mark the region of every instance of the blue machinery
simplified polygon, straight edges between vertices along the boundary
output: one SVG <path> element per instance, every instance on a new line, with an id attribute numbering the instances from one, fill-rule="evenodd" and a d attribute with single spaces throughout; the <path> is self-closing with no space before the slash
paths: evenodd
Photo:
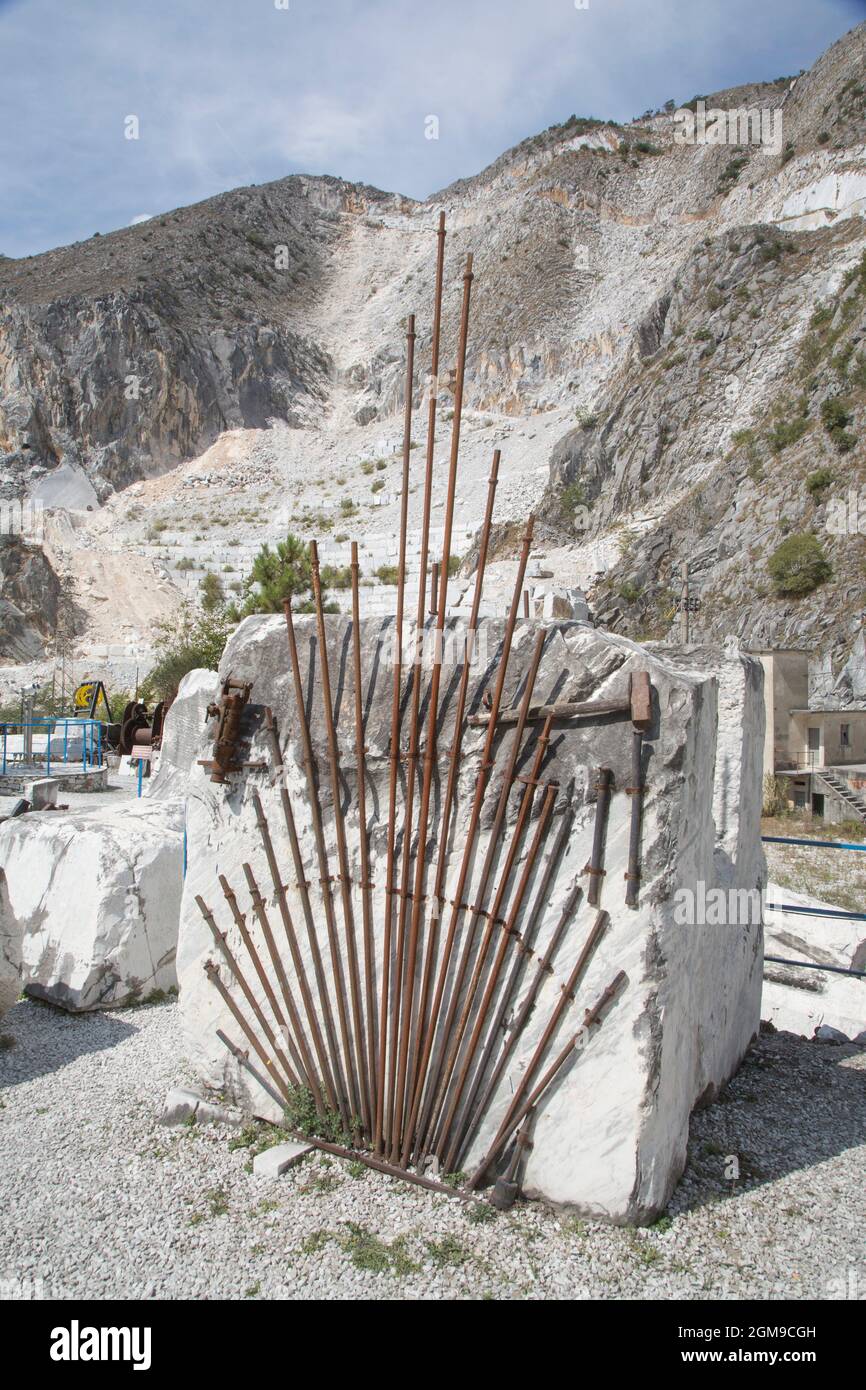
<path id="1" fill-rule="evenodd" d="M 48 716 L 38 716 L 26 722 L 15 721 L 2 723 L 2 763 L 0 774 L 14 773 L 20 769 L 44 765 L 45 774 L 49 775 L 53 766 L 61 766 L 68 770 L 79 763 L 83 772 L 102 766 L 103 726 L 100 721 L 84 717 L 55 718 Z M 37 736 L 44 740 L 42 748 L 33 747 Z M 21 747 L 10 748 L 10 738 L 14 738 L 17 746 L 19 740 L 20 735 Z"/>

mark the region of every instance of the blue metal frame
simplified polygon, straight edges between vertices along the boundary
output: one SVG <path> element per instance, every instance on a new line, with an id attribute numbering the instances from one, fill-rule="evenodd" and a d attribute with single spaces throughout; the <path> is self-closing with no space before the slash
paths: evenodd
<path id="1" fill-rule="evenodd" d="M 9 756 L 8 749 L 8 737 L 10 733 L 22 733 L 28 728 L 47 735 L 45 758 L 46 774 L 50 774 L 52 763 L 52 740 L 63 726 L 63 752 L 61 760 L 54 755 L 55 764 L 59 761 L 65 766 L 69 764 L 70 727 L 81 731 L 82 743 L 81 760 L 83 772 L 87 772 L 90 767 L 102 767 L 102 722 L 84 717 L 66 717 L 36 716 L 30 721 L 7 721 L 2 723 L 2 772 L 5 776 L 10 766 L 14 768 L 19 760 Z"/>

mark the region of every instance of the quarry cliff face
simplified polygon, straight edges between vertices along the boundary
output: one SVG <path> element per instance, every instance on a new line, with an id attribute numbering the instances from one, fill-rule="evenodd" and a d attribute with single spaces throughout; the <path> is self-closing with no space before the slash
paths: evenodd
<path id="1" fill-rule="evenodd" d="M 606 623 L 633 636 L 664 636 L 671 627 L 678 564 L 690 557 L 704 597 L 702 636 L 735 630 L 747 641 L 849 642 L 862 602 L 862 540 L 856 527 L 824 536 L 825 510 L 845 487 L 862 488 L 864 413 L 863 213 L 866 208 L 866 25 L 840 39 L 806 74 L 693 99 L 693 129 L 677 110 L 652 113 L 626 126 L 575 116 L 509 151 L 486 170 L 420 203 L 334 178 L 301 177 L 245 188 L 40 257 L 0 261 L 0 497 L 47 487 L 60 470 L 91 494 L 95 508 L 138 480 L 168 474 L 231 429 L 257 429 L 274 420 L 303 433 L 312 472 L 334 473 L 331 443 L 345 429 L 387 430 L 401 407 L 405 317 L 417 313 L 416 388 L 420 400 L 429 363 L 435 227 L 440 207 L 449 219 L 442 361 L 453 364 L 463 257 L 472 250 L 475 270 L 466 398 L 469 410 L 528 425 L 555 415 L 565 423 L 552 453 L 542 536 L 550 547 L 622 542 L 592 595 Z M 787 535 L 818 534 L 833 576 L 807 595 L 779 592 L 767 575 L 766 560 Z M 822 487 L 807 483 L 821 469 L 832 475 Z"/>

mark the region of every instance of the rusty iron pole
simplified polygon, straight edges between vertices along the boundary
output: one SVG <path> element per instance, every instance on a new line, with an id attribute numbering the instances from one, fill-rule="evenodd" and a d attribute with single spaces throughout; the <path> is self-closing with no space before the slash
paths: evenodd
<path id="1" fill-rule="evenodd" d="M 262 1046 L 259 1039 L 239 1009 L 226 986 L 220 978 L 218 968 L 211 960 L 204 963 L 205 972 L 210 983 L 216 988 L 244 1035 L 256 1052 L 278 1090 L 284 1102 L 289 1103 L 291 1099 L 291 1092 L 282 1079 L 273 1069 L 272 1062 Z M 296 1088 L 299 1084 L 296 1077 L 289 1083 Z"/>
<path id="2" fill-rule="evenodd" d="M 226 935 L 219 930 L 211 911 L 199 894 L 195 901 L 212 935 L 215 944 L 225 960 L 231 974 L 237 982 L 263 1033 L 285 1073 L 290 1085 L 298 1086 L 298 1079 L 263 1012 L 242 970 L 228 945 Z M 283 1030 L 288 1044 L 289 1037 L 283 1016 L 274 998 L 268 998 L 277 1023 Z M 258 974 L 261 967 L 253 947 L 250 953 Z"/>
<path id="3" fill-rule="evenodd" d="M 366 752 L 362 689 L 358 544 L 352 541 L 351 552 L 355 743 L 360 850 L 361 891 L 363 926 L 365 999 L 367 1031 L 367 1067 L 371 1091 L 370 1099 L 373 1123 L 377 1107 L 376 1086 L 376 1006 L 375 983 L 375 944 L 372 917 L 372 882 L 370 876 L 369 843 L 366 802 Z"/>
<path id="4" fill-rule="evenodd" d="M 581 1029 L 566 1043 L 527 1098 L 523 1100 L 525 1093 L 524 1078 L 515 1099 L 520 1095 L 521 1101 L 512 1114 L 510 1109 L 507 1128 L 504 1121 L 496 1138 L 467 1184 L 466 1191 L 474 1191 L 501 1151 L 511 1132 L 519 1126 L 536 1105 L 572 1053 L 587 1042 L 594 1027 L 601 1023 L 605 1009 L 626 982 L 625 971 L 619 971 L 599 997 L 591 1009 L 586 1010 Z"/>
<path id="5" fill-rule="evenodd" d="M 640 877 L 640 845 L 642 818 L 642 803 L 646 788 L 643 775 L 642 760 L 644 734 L 651 721 L 652 703 L 650 679 L 647 671 L 632 672 L 630 691 L 632 720 L 632 748 L 630 785 L 625 789 L 631 800 L 628 867 L 625 874 L 626 886 L 626 906 L 637 908 Z"/>
<path id="6" fill-rule="evenodd" d="M 530 515 L 525 533 L 510 610 L 506 624 L 491 708 L 493 716 L 485 737 L 459 880 L 452 904 L 452 909 L 429 1019 L 425 1027 L 425 1036 L 416 1076 L 414 1093 L 403 1146 L 402 1162 L 406 1165 L 411 1147 L 415 1141 L 414 1129 L 420 1109 L 453 951 L 459 915 L 458 904 L 462 904 L 471 860 L 471 851 L 481 814 L 481 806 L 492 766 L 492 750 L 496 732 L 496 718 L 500 705 L 516 622 L 520 595 L 532 538 L 534 517 Z M 441 827 L 434 908 L 438 914 L 444 875 L 443 865 L 447 848 L 447 828 Z"/>
<path id="7" fill-rule="evenodd" d="M 406 553 L 415 338 L 415 320 L 412 314 L 408 319 L 407 338 L 401 504 L 397 598 L 394 647 L 392 655 L 393 669 L 388 812 L 386 848 L 385 917 L 383 940 L 383 957 L 376 1087 L 377 1105 L 374 1128 L 374 1146 L 376 1153 L 382 1154 L 385 1144 L 385 1136 L 390 1133 L 394 1078 L 396 1074 L 396 1035 L 401 979 L 402 946 L 399 920 L 395 944 L 394 939 L 396 821 L 401 729 L 401 703 Z M 392 949 L 395 953 L 393 980 L 391 970 Z"/>
<path id="8" fill-rule="evenodd" d="M 499 1128 L 496 1139 L 491 1147 L 491 1154 L 498 1141 L 507 1138 L 508 1133 L 520 1122 L 517 1117 L 523 1100 L 547 1052 L 548 1047 L 564 1015 L 574 1001 L 576 992 L 597 946 L 609 922 L 608 914 L 602 910 L 597 915 L 566 982 L 563 986 L 531 1058 L 521 1076 Z M 492 1158 L 488 1157 L 484 1168 L 488 1166 Z"/>
<path id="9" fill-rule="evenodd" d="M 407 1080 L 409 1099 L 414 1095 L 414 1082 L 418 1067 L 421 1047 L 421 1034 L 425 1025 L 442 909 L 444 902 L 442 891 L 446 862 L 445 854 L 457 781 L 464 728 L 464 718 L 486 567 L 501 452 L 497 448 L 494 452 L 489 478 L 469 627 L 464 647 L 464 656 L 455 714 L 455 721 L 449 758 L 448 779 L 440 813 L 439 847 L 435 885 L 431 897 L 432 909 L 428 917 L 429 929 L 422 973 L 418 1006 L 418 1021 Z M 425 754 L 425 778 L 428 755 L 432 772 L 434 749 Z"/>
<path id="10" fill-rule="evenodd" d="M 332 1043 L 332 1056 L 342 1122 L 347 1132 L 352 1133 L 358 1113 L 358 1094 L 353 1065 L 352 1050 L 346 1004 L 346 995 L 331 886 L 331 880 L 312 744 L 307 717 L 290 598 L 284 604 L 297 715 L 302 744 L 303 758 L 325 915 L 341 1039 L 344 1048 L 345 1074 L 335 1039 Z"/>
<path id="11" fill-rule="evenodd" d="M 302 1066 L 301 1078 L 313 1097 L 320 1112 L 324 1109 L 321 1084 L 318 1078 L 297 1007 L 273 933 L 264 901 L 250 865 L 245 862 L 242 867 L 250 894 L 253 908 L 260 925 L 280 988 L 301 1058 Z"/>
<path id="12" fill-rule="evenodd" d="M 436 1133 L 441 1110 L 467 1024 L 471 1000 L 468 996 L 455 1026 L 473 953 L 475 930 L 484 910 L 487 891 L 495 863 L 522 746 L 527 714 L 531 701 L 547 635 L 543 627 L 536 634 L 523 696 L 520 703 L 520 714 L 502 776 L 500 791 L 479 880 L 475 888 L 475 904 L 465 903 L 463 885 L 467 885 L 473 845 L 468 836 L 464 853 L 465 875 L 461 867 L 461 887 L 456 894 L 452 913 L 458 917 L 465 910 L 469 913 L 459 966 L 452 983 L 450 1001 L 443 1028 L 442 1048 L 431 1073 L 432 1104 L 425 1107 L 419 1132 L 422 1156 L 426 1156 Z M 485 940 L 489 944 L 492 925 L 489 920 Z M 527 813 L 532 804 L 524 797 Z M 478 829 L 473 826 L 472 842 Z M 497 911 L 502 898 L 497 895 Z"/>
<path id="13" fill-rule="evenodd" d="M 317 546 L 314 540 L 310 542 L 311 575 L 320 653 L 320 678 L 323 710 L 328 748 L 339 875 L 355 1054 L 356 1072 L 359 1084 L 360 1118 L 364 1134 L 372 1138 L 373 1128 L 370 1109 L 370 1085 L 367 1072 L 361 997 L 361 988 L 352 900 L 352 884 L 341 796 L 339 750 L 337 741 L 319 563 Z"/>
<path id="14" fill-rule="evenodd" d="M 458 346 L 450 458 L 445 508 L 439 596 L 437 608 L 422 791 L 418 824 L 418 847 L 409 934 L 408 951 L 404 952 L 406 895 L 408 891 L 409 849 L 404 842 L 404 881 L 400 907 L 395 997 L 399 1006 L 394 1017 L 392 1071 L 389 1081 L 391 1100 L 390 1152 L 392 1159 L 400 1155 L 417 958 L 433 767 L 436 751 L 442 660 L 442 640 L 447 604 L 447 582 L 455 501 L 472 281 L 472 254 L 467 259 L 463 280 L 463 294 Z M 417 706 L 413 705 L 415 724 L 407 778 L 414 775 L 418 744 Z M 423 610 L 423 590 L 419 584 L 419 609 Z M 411 824 L 408 816 L 404 835 L 411 837 Z M 414 686 L 420 692 L 420 674 Z M 396 993 L 402 987 L 402 1000 Z"/>
<path id="15" fill-rule="evenodd" d="M 287 1027 L 283 1013 L 252 937 L 246 925 L 246 918 L 240 910 L 237 897 L 224 874 L 220 874 L 218 880 L 247 954 L 253 966 L 273 1015 L 279 1027 L 285 1032 Z M 213 926 L 207 917 L 205 918 L 213 931 Z"/>
<path id="16" fill-rule="evenodd" d="M 455 1155 L 456 1137 L 449 1139 L 468 1078 L 474 1063 L 489 1010 L 499 982 L 516 920 L 537 862 L 558 790 L 557 784 L 551 784 L 547 790 L 538 823 L 506 919 L 501 920 L 499 913 L 506 886 L 512 872 L 513 858 L 511 853 L 502 874 L 494 903 L 489 911 L 488 925 L 467 994 L 468 1005 L 473 1006 L 481 981 L 494 930 L 500 927 L 500 939 L 477 1010 L 474 1024 L 441 1121 L 439 1143 L 447 1148 L 444 1158 L 445 1171 L 452 1172 L 451 1162 Z M 524 813 L 532 788 L 528 787 L 513 836 L 511 850 L 520 842 L 528 809 Z"/>
<path id="17" fill-rule="evenodd" d="M 531 1012 L 544 981 L 552 972 L 552 961 L 582 895 L 582 887 L 575 884 L 551 934 L 543 955 L 536 958 L 536 970 L 524 1000 L 502 1044 L 506 1015 L 517 994 L 526 968 L 533 955 L 536 927 L 547 906 L 551 882 L 571 834 L 574 816 L 569 812 L 564 815 L 554 846 L 545 864 L 532 908 L 524 932 L 518 932 L 513 912 L 509 911 L 509 922 L 503 930 L 514 957 L 469 1090 L 465 1098 L 457 1124 L 459 1143 L 455 1154 L 458 1166 L 496 1089 L 505 1066 Z M 498 1049 L 499 1055 L 493 1072 L 489 1077 L 480 1100 L 475 1104 L 479 1088 L 483 1083 L 494 1054 Z"/>
<path id="18" fill-rule="evenodd" d="M 597 779 L 595 786 L 597 797 L 591 857 L 584 870 L 589 876 L 587 899 L 590 906 L 598 907 L 600 901 L 601 881 L 606 872 L 603 865 L 608 813 L 610 805 L 613 775 L 610 768 L 600 767 L 597 771 Z"/>
<path id="19" fill-rule="evenodd" d="M 527 993 L 509 1029 L 507 1038 L 479 1101 L 465 1122 L 459 1145 L 458 1155 L 461 1160 L 493 1096 L 537 1000 L 543 986 L 552 973 L 552 961 L 567 927 L 579 905 L 584 890 L 576 883 L 571 890 L 543 955 L 537 962 L 535 972 Z M 481 1080 L 495 1048 L 505 1014 L 503 1007 L 492 1032 L 488 1036 L 485 1052 L 476 1073 L 476 1081 Z M 514 966 L 520 967 L 528 954 L 528 949 L 524 949 Z M 513 988 L 506 994 L 506 1002 L 515 997 Z"/>
<path id="20" fill-rule="evenodd" d="M 333 1088 L 343 1123 L 348 1124 L 349 1107 L 339 1061 L 339 1050 L 328 983 L 324 968 L 302 855 L 286 779 L 285 767 L 277 731 L 271 709 L 265 708 L 265 722 L 275 764 L 280 777 L 280 798 L 293 861 L 296 885 L 302 902 L 307 936 L 330 1055 L 329 1060 L 333 1065 Z"/>
<path id="21" fill-rule="evenodd" d="M 430 588 L 429 615 L 434 617 L 437 615 L 438 593 L 438 583 L 439 565 L 438 561 L 433 563 L 431 570 Z"/>
<path id="22" fill-rule="evenodd" d="M 336 1092 L 330 1070 L 329 1061 L 307 977 L 294 924 L 289 907 L 286 891 L 278 866 L 268 823 L 258 792 L 253 791 L 253 804 L 274 891 L 302 1000 L 328 1103 L 332 1111 L 338 1111 Z"/>

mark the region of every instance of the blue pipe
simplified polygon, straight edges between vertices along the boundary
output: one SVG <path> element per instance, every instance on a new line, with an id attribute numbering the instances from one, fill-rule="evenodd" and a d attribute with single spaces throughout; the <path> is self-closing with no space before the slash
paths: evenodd
<path id="1" fill-rule="evenodd" d="M 766 903 L 765 910 L 808 915 L 819 917 L 836 918 L 846 920 L 866 920 L 866 913 L 862 913 L 842 910 L 817 908 L 801 905 Z"/>
<path id="2" fill-rule="evenodd" d="M 774 836 L 762 836 L 761 840 L 765 843 L 776 843 L 796 845 L 802 845 L 830 849 L 843 849 L 866 852 L 866 843 L 851 843 L 801 838 Z"/>
<path id="3" fill-rule="evenodd" d="M 764 956 L 764 961 L 803 968 L 823 971 L 862 978 L 866 978 L 866 971 L 862 971 L 807 961 L 800 961 L 772 956 Z"/>

